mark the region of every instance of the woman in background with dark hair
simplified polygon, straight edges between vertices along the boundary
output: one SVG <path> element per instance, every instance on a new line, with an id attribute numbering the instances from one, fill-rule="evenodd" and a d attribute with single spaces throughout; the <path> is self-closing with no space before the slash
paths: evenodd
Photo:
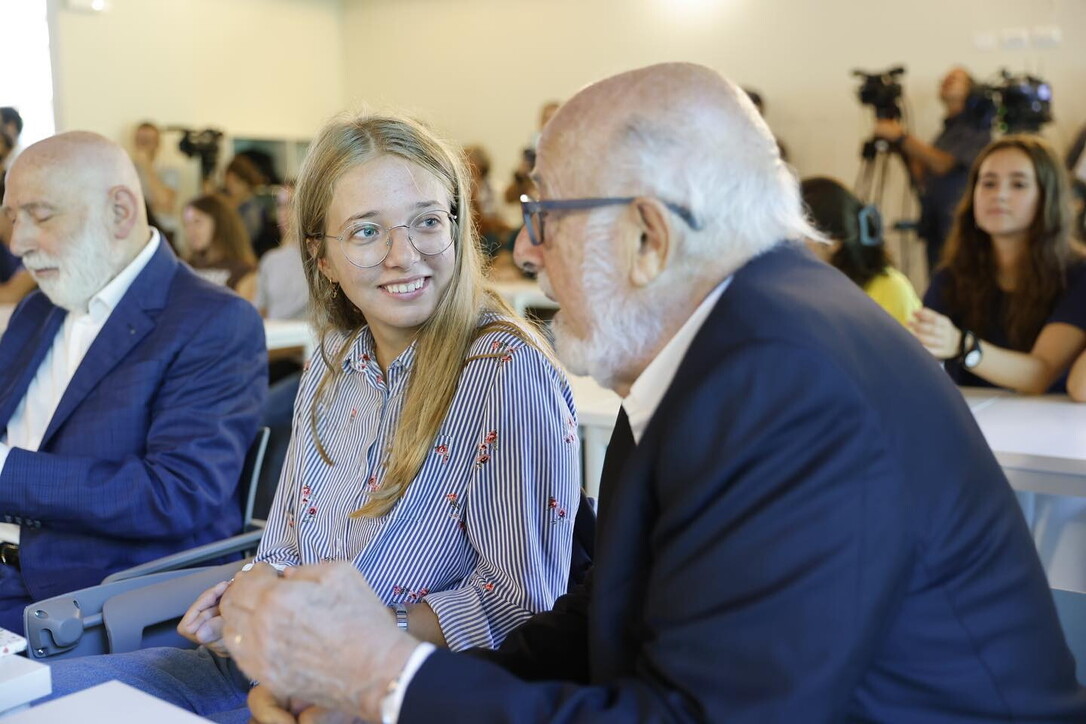
<path id="1" fill-rule="evenodd" d="M 960 203 L 944 256 L 925 297 L 925 308 L 918 312 L 910 328 L 926 348 L 944 362 L 947 371 L 959 385 L 1000 386 L 1031 394 L 1063 390 L 1063 377 L 1074 358 L 1086 345 L 1086 264 L 1070 242 L 1071 210 L 1068 178 L 1052 147 L 1037 135 L 1012 135 L 1001 138 L 982 151 L 970 173 L 968 191 Z"/>
<path id="2" fill-rule="evenodd" d="M 891 265 L 881 234 L 881 222 L 875 206 L 866 206 L 837 180 L 823 177 L 805 179 L 801 184 L 802 196 L 814 225 L 829 238 L 829 244 L 812 240 L 808 245 L 817 256 L 844 273 L 892 316 L 905 326 L 921 304 L 911 283 L 903 274 Z"/>
<path id="3" fill-rule="evenodd" d="M 249 237 L 237 212 L 217 195 L 206 195 L 190 201 L 183 210 L 182 217 L 185 239 L 183 259 L 201 276 L 217 284 L 226 286 L 250 301 L 255 300 L 256 286 L 256 258 L 252 250 Z"/>

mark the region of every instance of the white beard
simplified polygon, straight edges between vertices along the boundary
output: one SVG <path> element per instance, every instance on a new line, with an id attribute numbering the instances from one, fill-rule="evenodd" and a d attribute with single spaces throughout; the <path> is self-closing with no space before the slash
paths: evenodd
<path id="1" fill-rule="evenodd" d="M 86 311 L 90 299 L 108 283 L 124 265 L 122 250 L 102 238 L 95 223 L 91 221 L 86 224 L 76 236 L 70 239 L 60 254 L 52 255 L 39 251 L 29 252 L 22 257 L 22 262 L 38 284 L 42 292 L 56 305 L 69 311 Z M 34 270 L 55 266 L 59 273 L 53 279 L 38 279 Z"/>
<path id="2" fill-rule="evenodd" d="M 589 326 L 587 338 L 579 338 L 571 332 L 560 311 L 553 323 L 556 353 L 569 372 L 578 375 L 589 375 L 603 386 L 610 388 L 619 374 L 630 367 L 643 352 L 644 345 L 655 341 L 662 332 L 662 319 L 647 302 L 646 293 L 634 294 L 619 280 L 612 256 L 606 252 L 608 225 L 601 224 L 598 229 L 590 223 L 586 227 L 583 241 L 585 252 L 580 282 L 582 286 L 587 309 L 582 310 Z M 539 276 L 540 285 L 546 291 L 550 286 L 544 269 Z"/>

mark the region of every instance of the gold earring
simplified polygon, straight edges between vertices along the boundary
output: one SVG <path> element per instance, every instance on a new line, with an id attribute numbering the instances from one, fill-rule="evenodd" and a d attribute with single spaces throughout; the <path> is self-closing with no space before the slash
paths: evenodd
<path id="1" fill-rule="evenodd" d="M 330 284 L 332 288 L 331 298 L 334 300 L 338 298 L 339 288 L 334 282 Z"/>

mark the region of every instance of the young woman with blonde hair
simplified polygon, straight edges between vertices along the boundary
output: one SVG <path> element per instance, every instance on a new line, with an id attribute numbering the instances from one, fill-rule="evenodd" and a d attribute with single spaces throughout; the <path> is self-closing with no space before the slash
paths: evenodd
<path id="1" fill-rule="evenodd" d="M 321 348 L 300 380 L 290 447 L 257 560 L 285 567 L 335 559 L 352 561 L 390 608 L 389 614 L 416 637 L 455 649 L 498 646 L 511 629 L 535 612 L 547 610 L 567 586 L 580 491 L 580 456 L 571 390 L 542 340 L 484 286 L 479 248 L 470 220 L 470 183 L 460 156 L 418 123 L 395 117 L 362 117 L 333 121 L 318 135 L 303 165 L 295 195 L 295 231 L 299 236 Z M 54 669 L 54 688 L 61 694 L 115 677 L 218 722 L 246 721 L 244 676 L 223 656 L 218 601 L 227 587 L 224 582 L 202 594 L 182 620 L 178 630 L 204 647 L 195 651 L 153 649 Z"/>

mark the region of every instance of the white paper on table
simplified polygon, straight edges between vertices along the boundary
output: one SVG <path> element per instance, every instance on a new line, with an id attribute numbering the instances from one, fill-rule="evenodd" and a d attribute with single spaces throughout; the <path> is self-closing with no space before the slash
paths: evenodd
<path id="1" fill-rule="evenodd" d="M 152 722 L 156 724 L 206 724 L 206 720 L 118 681 L 110 681 L 36 707 L 13 714 L 3 719 L 3 724 L 68 724 L 76 722 L 80 724 L 117 724 L 121 722 Z"/>

